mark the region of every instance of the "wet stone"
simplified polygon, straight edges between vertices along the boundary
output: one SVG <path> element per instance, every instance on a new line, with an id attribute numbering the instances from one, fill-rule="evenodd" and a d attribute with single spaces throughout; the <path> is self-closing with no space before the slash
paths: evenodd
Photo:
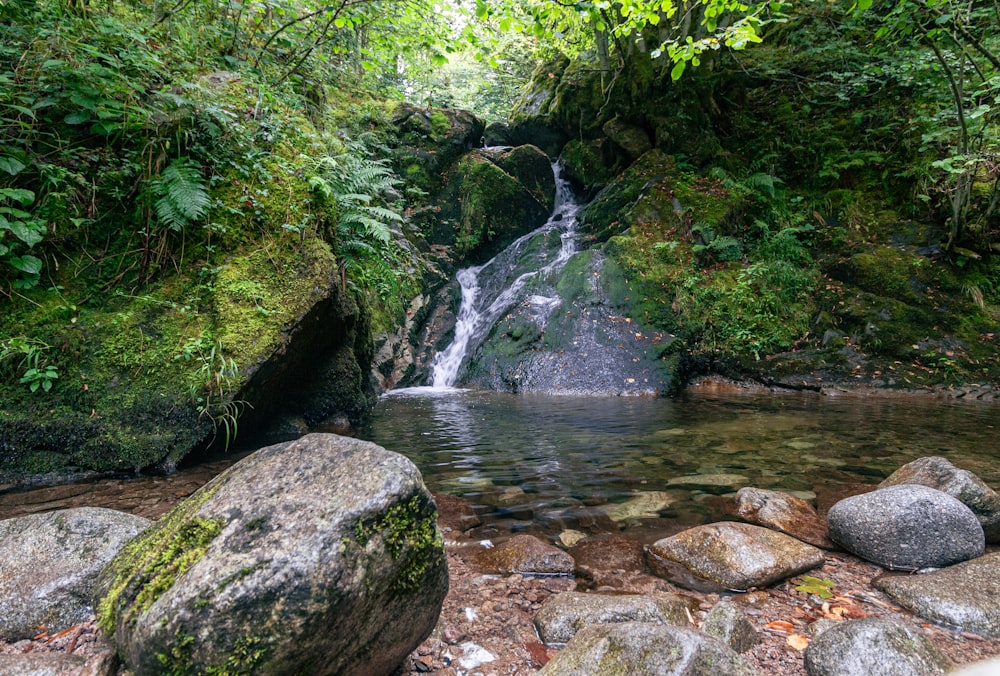
<path id="1" fill-rule="evenodd" d="M 718 639 L 738 653 L 744 653 L 755 647 L 760 641 L 757 631 L 743 612 L 733 602 L 725 600 L 718 603 L 710 610 L 701 628 L 706 633 Z"/>
<path id="2" fill-rule="evenodd" d="M 480 517 L 475 513 L 472 503 L 462 498 L 444 494 L 435 494 L 433 497 L 438 509 L 438 523 L 441 528 L 459 532 L 463 532 L 482 524 Z"/>
<path id="3" fill-rule="evenodd" d="M 982 555 L 985 545 L 983 530 L 971 510 L 952 496 L 926 486 L 905 484 L 892 486 L 842 500 L 832 507 L 827 516 L 831 539 L 845 549 L 862 558 L 890 569 L 913 570 L 929 567 L 943 567 Z"/>
<path id="4" fill-rule="evenodd" d="M 666 483 L 672 487 L 680 487 L 693 490 L 700 490 L 711 493 L 721 494 L 734 491 L 750 483 L 750 479 L 744 475 L 721 473 L 674 477 Z"/>
<path id="5" fill-rule="evenodd" d="M 830 540 L 826 523 L 818 514 L 814 507 L 804 500 L 782 492 L 756 488 L 747 487 L 739 490 L 735 498 L 735 514 L 750 523 L 773 529 L 790 535 L 815 546 L 825 549 L 837 549 L 836 545 Z"/>
<path id="6" fill-rule="evenodd" d="M 642 572 L 645 568 L 642 543 L 617 534 L 603 533 L 588 537 L 576 543 L 569 551 L 575 562 L 577 575 L 591 579 L 600 577 L 602 573 L 613 571 Z"/>
<path id="7" fill-rule="evenodd" d="M 909 676 L 935 676 L 946 673 L 951 667 L 950 661 L 935 648 L 926 637 L 913 627 L 896 620 L 880 618 L 866 618 L 837 623 L 815 637 L 805 652 L 805 665 L 808 676 L 892 676 L 905 674 Z"/>
<path id="8" fill-rule="evenodd" d="M 542 641 L 547 644 L 568 643 L 577 632 L 586 627 L 598 624 L 628 622 L 647 622 L 677 626 L 688 626 L 689 611 L 696 608 L 696 602 L 691 599 L 673 594 L 652 596 L 625 594 L 608 595 L 592 593 L 567 592 L 549 597 L 535 617 L 535 623 Z"/>
<path id="9" fill-rule="evenodd" d="M 955 466 L 945 458 L 933 456 L 918 459 L 902 466 L 880 484 L 880 488 L 903 484 L 917 484 L 937 489 L 957 499 L 971 509 L 979 521 L 984 531 L 987 543 L 1000 543 L 1000 495 L 973 473 Z"/>
<path id="10" fill-rule="evenodd" d="M 940 570 L 920 575 L 884 576 L 875 580 L 875 586 L 891 596 L 896 602 L 922 617 L 947 624 L 991 638 L 1000 638 L 1000 553 L 990 553 L 982 557 Z"/>
<path id="11" fill-rule="evenodd" d="M 648 547 L 647 561 L 655 573 L 670 579 L 674 569 L 669 564 L 674 562 L 696 577 L 729 590 L 744 590 L 754 587 L 762 587 L 822 565 L 824 558 L 820 550 L 787 535 L 754 525 L 728 522 L 694 527 L 671 537 L 660 540 Z M 675 580 L 677 584 L 688 586 L 691 580 Z"/>
<path id="12" fill-rule="evenodd" d="M 575 567 L 573 559 L 569 554 L 530 535 L 520 534 L 514 536 L 505 542 L 492 548 L 482 550 L 473 557 L 474 564 L 485 572 L 501 574 L 517 573 L 521 574 L 572 575 Z"/>

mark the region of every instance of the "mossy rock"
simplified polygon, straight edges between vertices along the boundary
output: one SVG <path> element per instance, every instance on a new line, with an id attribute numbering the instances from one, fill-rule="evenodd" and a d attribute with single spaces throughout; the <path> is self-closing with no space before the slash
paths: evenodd
<path id="1" fill-rule="evenodd" d="M 587 192 L 604 187 L 617 175 L 622 159 L 617 147 L 607 139 L 598 138 L 586 141 L 574 139 L 566 143 L 560 156 L 567 178 Z"/>

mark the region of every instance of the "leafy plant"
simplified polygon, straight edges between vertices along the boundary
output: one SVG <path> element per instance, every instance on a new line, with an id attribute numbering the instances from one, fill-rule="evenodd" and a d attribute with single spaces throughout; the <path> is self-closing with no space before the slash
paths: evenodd
<path id="1" fill-rule="evenodd" d="M 12 188 L 0 188 L 0 260 L 6 260 L 7 264 L 21 274 L 22 278 L 15 285 L 25 289 L 37 283 L 43 262 L 37 257 L 24 251 L 25 248 L 30 249 L 43 240 L 46 232 L 45 225 L 20 207 L 27 207 L 35 201 L 35 195 L 31 190 Z"/>
<path id="2" fill-rule="evenodd" d="M 50 346 L 40 341 L 19 336 L 15 336 L 0 341 L 0 367 L 5 361 L 16 362 L 16 370 L 24 369 L 18 382 L 27 385 L 32 393 L 40 389 L 47 393 L 52 389 L 54 382 L 59 376 L 55 366 L 45 363 L 43 356 Z"/>
<path id="3" fill-rule="evenodd" d="M 192 381 L 190 392 L 198 407 L 199 419 L 206 417 L 212 422 L 216 429 L 222 428 L 224 435 L 224 446 L 226 450 L 238 434 L 238 419 L 250 404 L 244 401 L 233 401 L 232 396 L 239 383 L 240 370 L 234 359 L 225 357 L 220 343 L 211 341 L 202 333 L 197 337 L 188 339 L 175 359 L 194 362 L 197 366 L 192 375 Z"/>
<path id="4" fill-rule="evenodd" d="M 834 583 L 828 579 L 822 579 L 812 576 L 802 576 L 800 584 L 795 587 L 796 591 L 817 595 L 822 599 L 829 599 L 834 596 L 833 591 Z"/>
<path id="5" fill-rule="evenodd" d="M 211 200 L 208 194 L 207 186 L 197 163 L 187 157 L 174 160 L 164 168 L 160 175 L 151 182 L 151 190 L 156 199 L 154 206 L 158 220 L 170 230 L 179 231 L 206 214 L 211 206 Z"/>

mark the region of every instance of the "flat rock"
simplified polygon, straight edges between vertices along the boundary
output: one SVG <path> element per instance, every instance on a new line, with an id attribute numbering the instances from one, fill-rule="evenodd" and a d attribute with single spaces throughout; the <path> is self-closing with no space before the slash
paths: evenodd
<path id="1" fill-rule="evenodd" d="M 666 492 L 658 491 L 646 491 L 638 493 L 621 503 L 609 503 L 599 507 L 613 522 L 620 522 L 635 519 L 658 518 L 660 510 L 665 509 L 678 499 L 677 497 Z"/>
<path id="2" fill-rule="evenodd" d="M 976 633 L 994 639 L 1000 638 L 1000 553 L 991 553 L 982 557 L 923 575 L 884 576 L 877 579 L 874 584 L 899 603 L 921 617 L 959 627 L 963 630 Z"/>
<path id="3" fill-rule="evenodd" d="M 369 442 L 328 434 L 309 434 L 297 440 L 258 450 L 216 477 L 125 547 L 100 575 L 98 621 L 131 671 L 138 674 L 181 673 L 238 673 L 389 674 L 434 628 L 449 585 L 445 554 L 436 522 L 436 507 L 415 466 L 408 459 Z"/>
<path id="4" fill-rule="evenodd" d="M 805 666 L 809 676 L 927 676 L 944 675 L 951 666 L 950 661 L 935 648 L 919 630 L 896 620 L 883 618 L 867 618 L 840 622 L 815 637 L 805 652 Z"/>
<path id="5" fill-rule="evenodd" d="M 978 520 L 969 508 L 953 497 L 935 489 L 920 485 L 903 484 L 884 488 L 842 500 L 831 507 L 827 515 L 831 539 L 848 551 L 862 558 L 890 569 L 913 570 L 928 567 L 943 567 L 983 555 L 986 540 Z"/>
<path id="6" fill-rule="evenodd" d="M 604 573 L 613 571 L 642 572 L 645 568 L 643 549 L 641 543 L 618 534 L 600 533 L 581 540 L 571 547 L 568 552 L 574 560 L 577 575 L 592 579 L 598 578 Z"/>
<path id="7" fill-rule="evenodd" d="M 538 674 L 545 676 L 575 676 L 605 674 L 627 674 L 631 676 L 753 676 L 758 673 L 751 664 L 716 639 L 694 629 L 641 622 L 626 622 L 591 626 L 580 630 L 567 645 Z"/>
<path id="8" fill-rule="evenodd" d="M 689 626 L 689 611 L 697 609 L 697 601 L 673 593 L 654 596 L 623 594 L 609 595 L 592 593 L 565 592 L 550 597 L 536 614 L 535 623 L 541 640 L 547 644 L 560 644 L 569 642 L 577 632 L 586 627 L 603 623 L 641 622 L 682 626 Z"/>
<path id="9" fill-rule="evenodd" d="M 36 636 L 44 627 L 51 635 L 87 620 L 95 613 L 91 601 L 96 576 L 126 543 L 153 523 L 144 518 L 104 508 L 81 507 L 72 509 L 36 514 L 0 521 L 0 640 L 15 641 Z"/>
<path id="10" fill-rule="evenodd" d="M 473 558 L 473 563 L 486 572 L 500 574 L 523 574 L 572 575 L 575 567 L 573 559 L 569 554 L 530 535 L 519 534 L 495 547 L 478 552 Z"/>
<path id="11" fill-rule="evenodd" d="M 50 652 L 21 654 L 0 654 L 0 674 L 7 676 L 90 676 L 91 672 L 86 671 L 87 660 L 80 656 Z"/>
<path id="12" fill-rule="evenodd" d="M 944 457 L 930 456 L 917 459 L 902 466 L 879 485 L 880 488 L 903 484 L 917 484 L 931 487 L 950 495 L 969 507 L 976 516 L 984 530 L 987 543 L 1000 543 L 1000 495 L 973 473 L 956 467 Z"/>
<path id="13" fill-rule="evenodd" d="M 810 544 L 825 549 L 838 549 L 830 539 L 826 522 L 818 514 L 815 508 L 803 499 L 781 492 L 750 487 L 740 488 L 735 497 L 735 514 L 750 523 L 773 529 L 785 533 Z"/>
<path id="14" fill-rule="evenodd" d="M 648 560 L 655 573 L 670 579 L 671 571 L 667 562 L 678 564 L 698 578 L 705 579 L 726 589 L 741 590 L 769 585 L 779 580 L 804 572 L 822 564 L 824 560 L 822 551 L 787 535 L 765 528 L 744 523 L 723 522 L 695 527 L 656 542 L 648 547 Z"/>
<path id="15" fill-rule="evenodd" d="M 746 616 L 732 601 L 724 600 L 715 604 L 709 612 L 701 628 L 703 632 L 718 639 L 738 653 L 743 653 L 752 649 L 760 642 L 760 638 L 754 626 Z"/>
<path id="16" fill-rule="evenodd" d="M 750 483 L 750 479 L 745 475 L 722 473 L 714 473 L 675 477 L 667 482 L 668 486 L 699 490 L 714 493 L 726 493 L 737 489 Z"/>

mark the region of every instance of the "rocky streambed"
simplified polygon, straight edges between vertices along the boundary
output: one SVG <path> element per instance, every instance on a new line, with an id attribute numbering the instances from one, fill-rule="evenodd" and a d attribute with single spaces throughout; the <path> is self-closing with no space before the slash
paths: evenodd
<path id="1" fill-rule="evenodd" d="M 3 673 L 143 674 L 176 667 L 193 673 L 219 663 L 234 673 L 272 673 L 276 657 L 310 673 L 434 673 L 446 674 L 681 673 L 772 674 L 951 673 L 960 665 L 1000 655 L 1000 552 L 995 544 L 1000 497 L 974 475 L 941 458 L 926 457 L 903 466 L 873 491 L 845 498 L 821 517 L 807 501 L 776 491 L 744 487 L 731 501 L 732 520 L 697 526 L 647 544 L 614 532 L 563 532 L 556 540 L 527 532 L 496 540 L 476 539 L 478 518 L 470 503 L 452 496 L 436 496 L 438 531 L 428 526 L 427 495 L 406 460 L 370 444 L 331 435 L 314 435 L 258 451 L 216 478 L 153 525 L 137 516 L 91 507 L 2 520 Z M 341 631 L 327 631 L 334 616 Z"/>

